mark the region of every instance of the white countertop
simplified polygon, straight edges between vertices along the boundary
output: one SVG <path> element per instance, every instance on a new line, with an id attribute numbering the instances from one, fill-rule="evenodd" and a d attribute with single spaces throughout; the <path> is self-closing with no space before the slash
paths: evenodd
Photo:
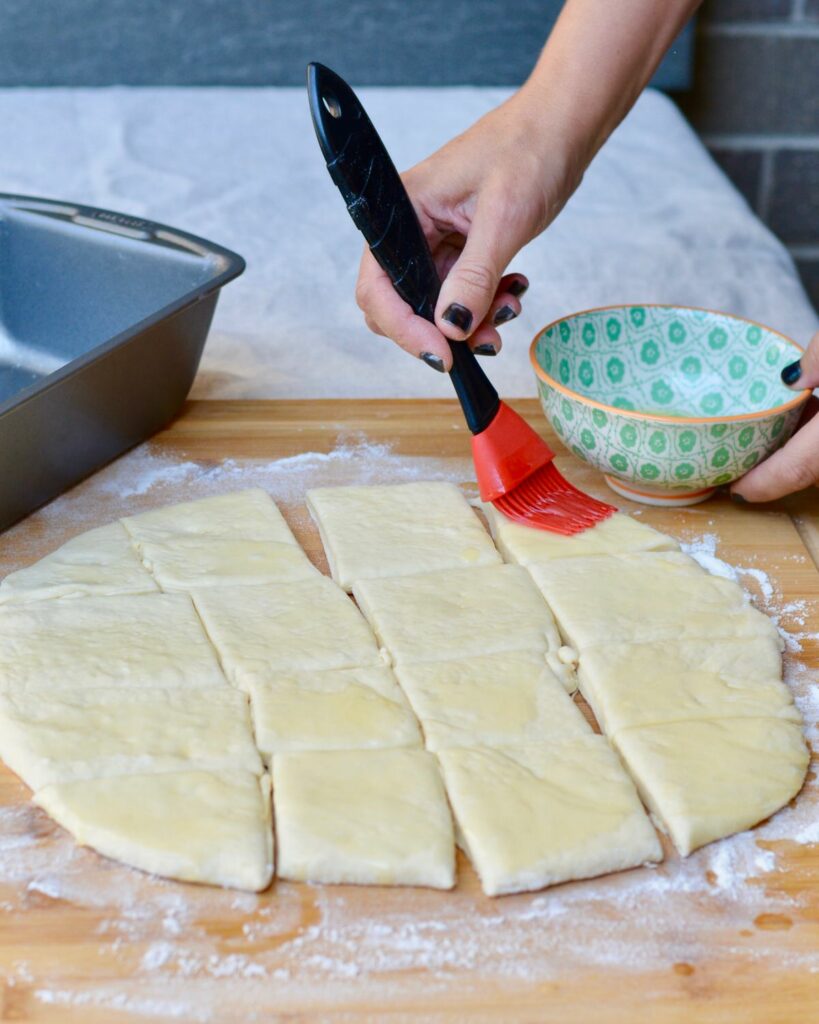
<path id="1" fill-rule="evenodd" d="M 368 332 L 352 297 L 361 242 L 325 169 L 311 128 L 304 91 L 291 89 L 0 89 L 0 115 L 5 143 L 0 152 L 0 189 L 89 203 L 169 223 L 237 250 L 249 262 L 246 274 L 223 290 L 193 397 L 304 397 L 449 396 L 449 381 Z M 551 228 L 525 249 L 513 265 L 532 279 L 522 317 L 503 328 L 504 352 L 484 365 L 504 396 L 534 395 L 527 349 L 536 328 L 561 315 L 602 304 L 663 302 L 712 307 L 758 319 L 806 344 L 818 323 L 785 250 L 755 216 L 713 162 L 669 99 L 649 90 L 597 158 L 575 196 Z M 415 162 L 506 97 L 507 90 L 468 88 L 361 89 L 362 98 L 400 168 Z"/>

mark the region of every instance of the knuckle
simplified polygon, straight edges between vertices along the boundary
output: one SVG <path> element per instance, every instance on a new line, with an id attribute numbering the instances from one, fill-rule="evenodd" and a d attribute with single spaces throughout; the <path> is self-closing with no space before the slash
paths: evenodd
<path id="1" fill-rule="evenodd" d="M 493 293 L 495 285 L 495 276 L 492 270 L 484 264 L 476 261 L 460 261 L 455 274 L 458 283 L 464 285 L 472 291 Z"/>

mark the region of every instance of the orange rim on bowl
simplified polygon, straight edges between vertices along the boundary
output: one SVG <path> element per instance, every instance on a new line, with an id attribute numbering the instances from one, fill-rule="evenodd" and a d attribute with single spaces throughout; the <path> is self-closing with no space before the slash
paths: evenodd
<path id="1" fill-rule="evenodd" d="M 563 385 L 543 369 L 537 359 L 536 346 L 541 336 L 564 321 L 591 314 L 619 311 L 635 307 L 646 309 L 676 309 L 703 313 L 726 318 L 742 323 L 758 327 L 776 336 L 796 350 L 796 359 L 805 351 L 795 340 L 768 326 L 748 318 L 703 307 L 686 306 L 677 304 L 645 303 L 625 304 L 593 307 L 557 318 L 539 330 L 532 339 L 529 348 L 530 361 L 536 376 L 560 393 L 606 412 L 615 413 L 622 416 L 634 415 L 642 419 L 664 422 L 679 423 L 685 421 L 691 423 L 736 422 L 763 418 L 771 414 L 773 410 L 770 406 L 757 412 L 701 417 L 672 416 L 626 409 L 599 402 Z M 775 408 L 777 413 L 785 413 L 807 401 L 812 389 L 803 389 L 796 393 L 793 399 Z"/>

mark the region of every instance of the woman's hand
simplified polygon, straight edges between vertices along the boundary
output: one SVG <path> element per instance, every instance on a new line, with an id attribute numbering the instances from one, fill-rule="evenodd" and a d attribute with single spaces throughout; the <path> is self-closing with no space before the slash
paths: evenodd
<path id="1" fill-rule="evenodd" d="M 572 175 L 554 152 L 547 154 L 542 140 L 549 137 L 542 116 L 537 120 L 529 112 L 526 94 L 519 93 L 402 176 L 426 236 L 443 283 L 435 312 L 435 325 L 416 315 L 394 290 L 389 279 L 366 248 L 362 258 L 356 293 L 357 301 L 371 330 L 394 339 L 402 348 L 442 372 L 451 368 L 451 355 L 447 339 L 467 340 L 477 355 L 496 355 L 502 344 L 497 328 L 520 314 L 520 299 L 529 283 L 521 273 L 505 274 L 510 259 L 554 218 L 579 181 L 580 174 Z"/>
<path id="2" fill-rule="evenodd" d="M 807 403 L 800 427 L 786 444 L 740 479 L 731 489 L 731 495 L 749 502 L 764 502 L 773 500 L 803 489 L 819 481 L 819 417 L 815 416 L 819 403 L 814 397 Z M 796 391 L 819 386 L 819 333 L 817 333 L 800 359 L 786 367 L 782 372 L 782 380 Z"/>
<path id="3" fill-rule="evenodd" d="M 509 100 L 403 176 L 443 282 L 433 325 L 416 315 L 395 293 L 389 280 L 368 251 L 363 254 L 356 296 L 371 329 L 392 338 L 403 348 L 442 372 L 452 365 L 447 339 L 468 340 L 475 352 L 494 356 L 502 344 L 496 327 L 520 314 L 520 297 L 529 283 L 521 274 L 504 274 L 508 263 L 520 249 L 552 221 L 580 181 L 591 159 L 633 104 L 699 0 L 567 0 L 529 79 Z"/>

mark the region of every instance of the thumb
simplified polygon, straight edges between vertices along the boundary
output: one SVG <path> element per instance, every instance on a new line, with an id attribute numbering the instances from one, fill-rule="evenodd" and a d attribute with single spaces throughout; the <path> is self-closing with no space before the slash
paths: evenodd
<path id="1" fill-rule="evenodd" d="M 463 249 L 443 282 L 436 307 L 435 324 L 445 336 L 455 340 L 464 340 L 484 320 L 494 299 L 499 282 L 508 263 L 525 241 L 518 242 L 515 231 L 509 231 L 509 225 L 502 208 L 503 203 L 479 200 Z"/>
<path id="2" fill-rule="evenodd" d="M 807 348 L 797 360 L 786 366 L 781 373 L 781 377 L 784 383 L 789 386 L 798 385 L 798 389 L 816 388 L 819 384 L 819 331 L 813 337 Z"/>

